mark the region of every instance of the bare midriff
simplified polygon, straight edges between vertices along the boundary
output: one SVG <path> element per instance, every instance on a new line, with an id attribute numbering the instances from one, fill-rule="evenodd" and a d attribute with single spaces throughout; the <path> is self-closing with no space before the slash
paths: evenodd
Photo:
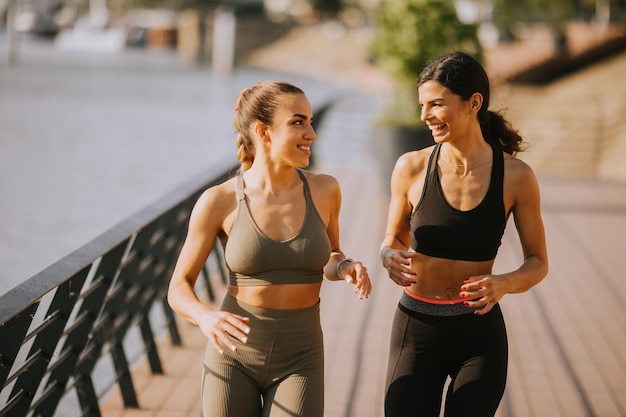
<path id="1" fill-rule="evenodd" d="M 494 261 L 469 261 L 455 260 L 431 257 L 426 255 L 422 255 L 412 259 L 411 269 L 417 274 L 414 277 L 417 282 L 407 287 L 408 291 L 422 297 L 435 300 L 455 300 L 463 298 L 460 295 L 462 285 L 468 278 L 474 276 L 491 274 Z"/>
<path id="2" fill-rule="evenodd" d="M 264 286 L 230 286 L 228 289 L 229 294 L 241 302 L 257 307 L 269 309 L 292 310 L 310 307 L 318 303 L 321 286 L 321 282 L 317 283 L 305 284 L 276 284 Z"/>

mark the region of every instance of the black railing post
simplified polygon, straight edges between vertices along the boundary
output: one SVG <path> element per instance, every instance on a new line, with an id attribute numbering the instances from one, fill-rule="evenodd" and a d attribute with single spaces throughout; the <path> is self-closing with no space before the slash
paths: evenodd
<path id="1" fill-rule="evenodd" d="M 166 323 L 170 338 L 171 341 L 174 346 L 182 346 L 182 341 L 178 327 L 176 323 L 175 315 L 173 311 L 170 307 L 165 297 L 161 301 L 163 308 L 163 312 L 166 319 Z"/>
<path id="2" fill-rule="evenodd" d="M 93 383 L 89 375 L 79 375 L 75 384 L 77 394 L 81 408 L 82 416 L 89 417 L 101 417 L 98 399 Z"/>
<path id="3" fill-rule="evenodd" d="M 27 306 L 24 310 L 19 313 L 9 322 L 0 324 L 0 387 L 4 388 L 11 369 L 14 363 L 27 332 L 39 305 L 39 301 Z"/>
<path id="4" fill-rule="evenodd" d="M 148 359 L 152 374 L 163 374 L 163 369 L 160 358 L 158 352 L 153 332 L 148 318 L 144 316 L 140 321 L 139 325 L 141 333 L 146 350 L 146 355 Z"/>
<path id="5" fill-rule="evenodd" d="M 130 372 L 129 365 L 123 347 L 121 343 L 116 343 L 111 346 L 110 352 L 116 372 L 116 376 L 125 407 L 130 408 L 139 408 L 139 404 L 134 386 Z"/>
<path id="6" fill-rule="evenodd" d="M 28 373 L 24 372 L 18 377 L 12 390 L 10 396 L 20 393 L 25 394 L 16 409 L 17 415 L 26 415 L 36 392 L 44 378 L 55 349 L 63 333 L 64 328 L 88 274 L 89 267 L 86 267 L 56 288 L 53 299 L 41 324 L 31 334 L 35 335 L 34 340 L 26 359 L 29 369 Z M 47 410 L 51 416 L 54 410 Z"/>

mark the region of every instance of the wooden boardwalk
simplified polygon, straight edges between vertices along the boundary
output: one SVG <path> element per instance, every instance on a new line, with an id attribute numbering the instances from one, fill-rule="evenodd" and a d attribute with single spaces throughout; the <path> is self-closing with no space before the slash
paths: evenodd
<path id="1" fill-rule="evenodd" d="M 505 296 L 501 303 L 508 329 L 510 356 L 507 387 L 497 417 L 625 417 L 626 412 L 626 287 L 622 285 L 626 271 L 626 184 L 567 179 L 540 179 L 543 200 L 543 213 L 549 250 L 550 272 L 544 281 L 527 293 Z M 345 284 L 327 282 L 323 284 L 321 301 L 326 357 L 326 417 L 383 417 L 382 409 L 390 324 L 401 290 L 386 277 L 378 259 L 378 247 L 384 233 L 388 196 L 364 136 L 369 125 L 362 126 L 370 104 L 349 97 L 330 113 L 319 134 L 317 169 L 335 175 L 341 183 L 344 197 L 341 220 L 343 249 L 349 256 L 360 259 L 366 264 L 374 281 L 374 292 L 369 300 L 359 301 Z M 184 347 L 172 347 L 164 340 L 162 354 L 166 371 L 164 376 L 152 376 L 143 360 L 134 371 L 141 409 L 123 410 L 119 394 L 113 393 L 103 405 L 104 415 L 114 417 L 200 417 L 199 381 L 205 344 L 199 330 L 182 322 Z M 522 258 L 514 226 L 509 223 L 495 266 L 495 272 L 517 268 Z"/>

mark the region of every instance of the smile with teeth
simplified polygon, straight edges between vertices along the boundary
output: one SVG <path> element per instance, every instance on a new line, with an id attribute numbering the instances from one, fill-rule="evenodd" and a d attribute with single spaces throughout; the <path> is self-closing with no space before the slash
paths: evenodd
<path id="1" fill-rule="evenodd" d="M 445 125 L 444 123 L 440 124 L 433 124 L 429 125 L 429 129 L 432 131 L 439 131 L 443 129 L 444 129 Z"/>
<path id="2" fill-rule="evenodd" d="M 298 148 L 305 151 L 310 152 L 311 148 L 310 146 L 304 145 L 299 145 Z"/>

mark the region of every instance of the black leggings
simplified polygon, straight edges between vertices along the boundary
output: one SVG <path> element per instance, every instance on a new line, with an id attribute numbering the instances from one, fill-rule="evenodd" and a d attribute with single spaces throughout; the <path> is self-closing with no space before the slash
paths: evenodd
<path id="1" fill-rule="evenodd" d="M 508 349 L 505 325 L 499 305 L 495 306 L 488 314 L 481 316 L 472 313 L 447 317 L 433 316 L 412 311 L 399 304 L 394 318 L 392 330 L 385 402 L 385 417 L 439 417 L 444 386 L 448 376 L 452 379 L 445 398 L 445 417 L 462 416 L 489 417 L 495 414 L 503 394 L 506 381 L 508 357 Z"/>

